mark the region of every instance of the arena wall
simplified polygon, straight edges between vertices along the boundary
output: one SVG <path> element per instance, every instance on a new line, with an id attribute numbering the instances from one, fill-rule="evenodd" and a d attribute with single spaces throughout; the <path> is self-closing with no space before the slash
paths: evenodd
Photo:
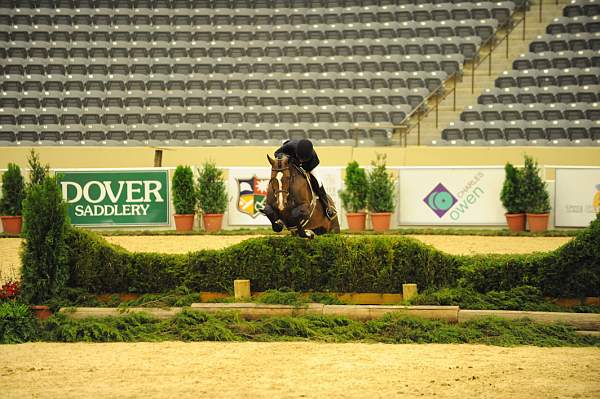
<path id="1" fill-rule="evenodd" d="M 537 159 L 540 165 L 600 166 L 600 147 L 565 148 L 560 147 L 456 147 L 316 147 L 322 166 L 344 166 L 354 159 L 362 165 L 368 165 L 375 157 L 375 153 L 386 153 L 389 166 L 443 166 L 502 165 L 508 162 L 521 165 L 525 153 Z M 54 168 L 99 168 L 122 167 L 153 167 L 156 147 L 34 147 L 40 154 L 43 162 L 47 162 Z M 266 154 L 273 154 L 275 147 L 163 147 L 162 167 L 174 167 L 180 164 L 199 165 L 205 161 L 212 160 L 219 166 L 267 166 Z M 26 168 L 28 153 L 32 147 L 5 147 L 0 150 L 0 168 L 5 168 L 10 161 Z"/>

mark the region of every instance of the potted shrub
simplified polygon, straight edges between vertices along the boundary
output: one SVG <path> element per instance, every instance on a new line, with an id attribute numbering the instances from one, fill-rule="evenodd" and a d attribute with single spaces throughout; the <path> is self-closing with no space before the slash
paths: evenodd
<path id="1" fill-rule="evenodd" d="M 385 231 L 389 229 L 391 215 L 394 210 L 394 182 L 392 178 L 386 170 L 386 156 L 383 154 L 377 154 L 377 160 L 372 162 L 373 167 L 372 171 L 368 174 L 368 189 L 367 202 L 369 210 L 371 213 L 371 219 L 373 230 L 378 231 Z"/>
<path id="2" fill-rule="evenodd" d="M 522 197 L 523 187 L 523 174 L 521 170 L 516 168 L 510 163 L 506 163 L 505 168 L 505 178 L 500 197 L 502 203 L 507 212 L 505 214 L 508 226 L 511 231 L 525 231 L 526 217 L 524 210 L 523 195 Z"/>
<path id="3" fill-rule="evenodd" d="M 367 177 L 364 169 L 359 167 L 359 165 L 356 161 L 352 161 L 347 166 L 344 180 L 345 184 L 345 189 L 340 192 L 340 197 L 343 207 L 346 211 L 348 226 L 350 231 L 363 231 L 365 228 L 366 214 L 365 210 L 366 206 L 368 188 Z"/>
<path id="4" fill-rule="evenodd" d="M 18 165 L 9 162 L 7 171 L 2 176 L 2 197 L 0 201 L 0 218 L 2 223 L 4 233 L 20 234 L 22 227 L 22 202 L 25 196 L 24 181 L 21 171 Z"/>
<path id="5" fill-rule="evenodd" d="M 206 162 L 199 171 L 198 182 L 198 188 L 199 200 L 198 202 L 199 210 L 202 214 L 203 225 L 206 231 L 219 231 L 222 226 L 223 215 L 227 207 L 228 199 L 222 170 L 218 169 L 214 163 Z"/>
<path id="6" fill-rule="evenodd" d="M 198 195 L 194 183 L 193 172 L 190 166 L 178 165 L 172 177 L 173 202 L 175 209 L 175 213 L 174 218 L 177 231 L 191 231 L 193 227 Z"/>
<path id="7" fill-rule="evenodd" d="M 549 201 L 549 195 L 547 191 L 546 183 L 541 178 L 537 163 L 530 156 L 525 156 L 525 165 L 523 171 L 523 190 L 524 206 L 527 217 L 527 222 L 529 226 L 529 231 L 534 232 L 544 231 L 547 229 L 549 214 L 551 207 Z"/>

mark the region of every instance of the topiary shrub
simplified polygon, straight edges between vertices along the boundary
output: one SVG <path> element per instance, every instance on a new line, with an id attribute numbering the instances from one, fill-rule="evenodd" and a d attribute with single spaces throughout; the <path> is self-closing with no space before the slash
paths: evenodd
<path id="1" fill-rule="evenodd" d="M 547 191 L 547 186 L 540 176 L 540 173 L 537 162 L 528 156 L 525 156 L 525 163 L 523 171 L 523 193 L 522 193 L 525 211 L 526 213 L 539 214 L 549 213 L 551 209 L 549 199 L 549 195 Z"/>
<path id="2" fill-rule="evenodd" d="M 24 230 L 24 241 L 21 254 L 22 268 L 22 295 L 24 300 L 29 303 L 44 303 L 63 288 L 67 282 L 69 271 L 65 238 L 69 224 L 66 205 L 63 200 L 60 186 L 55 177 L 46 176 L 40 183 L 30 185 L 26 191 L 26 197 L 23 202 Z"/>
<path id="3" fill-rule="evenodd" d="M 368 175 L 368 189 L 367 202 L 369 210 L 373 212 L 393 212 L 395 207 L 394 200 L 394 181 L 386 169 L 386 154 L 378 154 L 376 161 L 371 162 L 374 168 Z"/>
<path id="4" fill-rule="evenodd" d="M 505 178 L 500 197 L 502 203 L 508 214 L 515 214 L 524 213 L 525 209 L 523 201 L 523 193 L 524 189 L 523 184 L 523 175 L 522 171 L 516 168 L 510 163 L 506 163 L 505 168 Z"/>
<path id="5" fill-rule="evenodd" d="M 358 165 L 357 161 L 352 161 L 347 166 L 344 181 L 345 185 L 345 189 L 339 192 L 342 205 L 347 212 L 356 213 L 362 211 L 366 208 L 367 203 L 368 185 L 366 171 Z"/>
<path id="6" fill-rule="evenodd" d="M 222 170 L 218 169 L 214 163 L 206 162 L 199 171 L 199 175 L 197 180 L 199 197 L 198 204 L 201 211 L 206 214 L 219 214 L 224 213 L 227 208 L 228 200 L 227 193 Z"/>
<path id="7" fill-rule="evenodd" d="M 7 216 L 20 216 L 22 212 L 22 202 L 24 198 L 24 180 L 19 166 L 13 163 L 8 163 L 8 169 L 2 176 L 2 197 L 0 200 L 0 214 Z"/>
<path id="8" fill-rule="evenodd" d="M 195 213 L 198 200 L 198 193 L 195 187 L 193 173 L 191 167 L 178 165 L 174 173 L 172 179 L 173 201 L 176 214 L 185 215 L 193 214 Z"/>

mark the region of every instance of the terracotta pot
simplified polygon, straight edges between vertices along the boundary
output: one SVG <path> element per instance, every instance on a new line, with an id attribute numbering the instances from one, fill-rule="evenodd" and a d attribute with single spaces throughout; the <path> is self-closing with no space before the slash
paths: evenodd
<path id="1" fill-rule="evenodd" d="M 176 231 L 190 231 L 193 229 L 194 219 L 195 215 L 193 214 L 175 214 L 174 216 L 176 228 Z"/>
<path id="2" fill-rule="evenodd" d="M 359 212 L 355 213 L 346 213 L 347 218 L 348 226 L 349 231 L 354 232 L 363 231 L 365 230 L 366 216 L 366 212 Z"/>
<path id="3" fill-rule="evenodd" d="M 30 308 L 34 313 L 35 317 L 41 320 L 45 320 L 52 316 L 52 312 L 50 310 L 48 306 L 42 305 L 34 305 L 30 306 Z"/>
<path id="4" fill-rule="evenodd" d="M 549 213 L 541 214 L 533 214 L 527 213 L 527 220 L 530 233 L 531 232 L 542 232 L 547 230 L 548 225 Z"/>
<path id="5" fill-rule="evenodd" d="M 2 223 L 4 233 L 15 234 L 20 234 L 22 229 L 22 216 L 0 216 Z"/>
<path id="6" fill-rule="evenodd" d="M 516 232 L 525 231 L 526 221 L 526 213 L 521 213 L 515 214 L 505 213 L 506 220 L 510 231 Z"/>
<path id="7" fill-rule="evenodd" d="M 390 221 L 392 213 L 388 212 L 383 212 L 381 213 L 371 213 L 371 222 L 373 230 L 377 232 L 381 232 L 389 230 L 390 225 Z"/>
<path id="8" fill-rule="evenodd" d="M 215 232 L 221 230 L 222 224 L 223 214 L 203 214 L 203 222 L 205 231 L 210 232 Z"/>

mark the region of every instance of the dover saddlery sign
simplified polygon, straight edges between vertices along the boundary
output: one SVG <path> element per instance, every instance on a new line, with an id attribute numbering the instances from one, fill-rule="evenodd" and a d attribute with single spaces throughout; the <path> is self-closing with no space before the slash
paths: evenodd
<path id="1" fill-rule="evenodd" d="M 62 194 L 68 206 L 68 214 L 73 225 L 100 226 L 147 226 L 170 225 L 169 194 L 169 178 L 167 169 L 138 170 L 106 169 L 96 170 L 56 170 L 62 190 Z"/>

